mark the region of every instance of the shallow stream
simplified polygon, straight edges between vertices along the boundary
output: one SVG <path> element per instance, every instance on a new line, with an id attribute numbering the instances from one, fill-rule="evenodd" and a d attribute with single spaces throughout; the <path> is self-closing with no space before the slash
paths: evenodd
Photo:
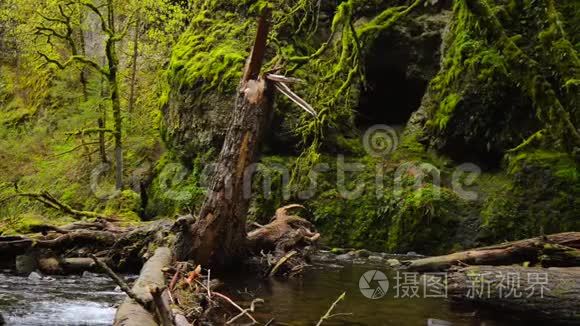
<path id="1" fill-rule="evenodd" d="M 222 290 L 240 304 L 246 306 L 256 297 L 264 299 L 265 303 L 257 308 L 254 317 L 264 323 L 274 318 L 278 325 L 314 325 L 341 293 L 346 292 L 345 300 L 336 307 L 333 314 L 341 314 L 327 321 L 323 325 L 428 325 L 430 319 L 433 326 L 456 325 L 500 326 L 515 325 L 530 325 L 530 322 L 516 321 L 510 314 L 479 310 L 472 307 L 455 305 L 442 298 L 424 298 L 422 289 L 418 290 L 419 297 L 396 298 L 395 280 L 396 272 L 386 267 L 385 263 L 366 260 L 338 262 L 322 257 L 299 278 L 288 280 L 258 280 L 253 277 L 237 277 L 225 280 L 229 287 Z M 27 277 L 0 274 L 0 312 L 8 325 L 111 325 L 116 305 L 124 298 L 124 294 L 115 290 L 115 284 L 106 277 L 92 274 L 80 276 L 55 277 L 51 279 L 31 280 Z M 389 286 L 383 298 L 369 299 L 362 294 L 359 288 L 361 275 L 370 270 L 378 270 L 387 275 Z M 370 282 L 369 286 L 377 288 L 378 284 Z"/>

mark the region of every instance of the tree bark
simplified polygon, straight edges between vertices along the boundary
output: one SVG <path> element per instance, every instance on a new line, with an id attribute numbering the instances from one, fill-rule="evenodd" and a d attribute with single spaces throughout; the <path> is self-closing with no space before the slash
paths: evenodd
<path id="1" fill-rule="evenodd" d="M 109 69 L 108 76 L 113 113 L 115 153 L 115 184 L 117 190 L 122 189 L 123 185 L 123 163 L 122 140 L 122 120 L 120 100 L 119 89 L 117 76 L 119 60 L 116 51 L 116 41 L 113 37 L 115 30 L 115 22 L 113 2 L 112 0 L 108 0 L 108 22 L 109 28 L 112 33 L 108 38 L 106 42 L 106 53 Z"/>
<path id="2" fill-rule="evenodd" d="M 85 16 L 83 11 L 83 7 L 80 5 L 78 5 L 79 15 L 79 42 L 80 40 L 81 53 L 83 56 L 86 55 L 86 45 L 84 32 L 83 28 L 83 24 Z M 83 96 L 83 99 L 85 102 L 88 101 L 88 83 L 86 69 L 84 66 L 81 69 L 79 78 L 81 83 Z"/>
<path id="3" fill-rule="evenodd" d="M 99 148 L 99 154 L 101 158 L 101 162 L 104 163 L 108 163 L 108 160 L 106 152 L 105 133 L 105 123 L 103 119 L 104 118 L 98 118 L 97 122 L 98 124 L 98 128 L 100 129 L 99 134 L 99 142 L 98 140 Z"/>
<path id="4" fill-rule="evenodd" d="M 448 255 L 424 258 L 408 262 L 407 268 L 414 271 L 423 272 L 441 271 L 449 268 L 453 265 L 463 264 L 472 265 L 501 265 L 520 264 L 526 262 L 534 264 L 539 261 L 546 245 L 554 244 L 576 249 L 580 249 L 580 232 L 567 232 L 529 239 L 511 242 L 454 253 Z"/>
<path id="5" fill-rule="evenodd" d="M 141 22 L 141 17 L 139 11 L 137 14 L 137 19 L 135 23 L 133 43 L 133 48 L 132 65 L 130 87 L 130 94 L 128 110 L 129 114 L 132 114 L 134 109 L 136 92 L 136 76 L 138 59 L 139 49 L 139 29 Z"/>
<path id="6" fill-rule="evenodd" d="M 272 92 L 265 79 L 259 77 L 261 67 L 265 52 L 269 26 L 269 10 L 265 9 L 259 21 L 255 42 L 236 96 L 235 105 L 231 123 L 218 159 L 216 170 L 211 183 L 208 194 L 200 212 L 200 217 L 191 230 L 192 241 L 183 242 L 182 246 L 192 243 L 191 248 L 176 248 L 177 259 L 193 258 L 197 264 L 209 265 L 215 268 L 223 267 L 244 257 L 247 253 L 246 220 L 250 196 L 248 191 L 251 181 L 252 165 L 257 159 L 259 147 L 272 112 Z"/>
<path id="7" fill-rule="evenodd" d="M 516 312 L 523 313 L 530 318 L 548 320 L 553 323 L 557 322 L 577 325 L 580 321 L 580 268 L 526 268 L 519 266 L 474 266 L 454 271 L 448 275 L 448 296 L 455 300 L 468 301 L 494 308 Z"/>

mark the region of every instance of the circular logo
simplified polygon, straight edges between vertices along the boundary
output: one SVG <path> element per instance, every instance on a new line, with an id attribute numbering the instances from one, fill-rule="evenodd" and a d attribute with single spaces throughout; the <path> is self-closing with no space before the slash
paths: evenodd
<path id="1" fill-rule="evenodd" d="M 387 278 L 385 274 L 380 271 L 374 270 L 369 270 L 362 275 L 359 281 L 359 288 L 362 294 L 366 297 L 370 299 L 379 299 L 385 296 L 387 292 L 389 287 L 389 283 Z"/>
<path id="2" fill-rule="evenodd" d="M 377 157 L 381 157 L 389 154 L 396 150 L 399 144 L 398 136 L 396 131 L 392 127 L 385 125 L 375 125 L 366 130 L 363 136 L 363 145 L 368 154 Z"/>

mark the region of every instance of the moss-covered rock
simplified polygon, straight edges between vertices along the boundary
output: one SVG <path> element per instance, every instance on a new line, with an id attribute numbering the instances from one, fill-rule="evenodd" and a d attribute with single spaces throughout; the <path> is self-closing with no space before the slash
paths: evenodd
<path id="1" fill-rule="evenodd" d="M 541 234 L 546 234 L 579 229 L 580 225 L 578 217 L 580 213 L 580 197 L 579 166 L 569 154 L 553 151 L 537 150 L 530 152 L 524 152 L 511 156 L 507 168 L 511 182 L 507 186 L 492 192 L 486 201 L 482 211 L 483 223 L 483 230 L 482 235 L 487 241 L 510 240 L 525 238 Z"/>
<path id="2" fill-rule="evenodd" d="M 456 159 L 463 160 L 476 160 L 492 168 L 497 168 L 505 151 L 517 146 L 526 138 L 558 146 L 563 151 L 571 151 L 574 142 L 579 145 L 575 124 L 578 123 L 578 90 L 574 86 L 580 67 L 577 54 L 570 42 L 566 28 L 573 28 L 563 20 L 553 0 L 536 2 L 498 1 L 456 1 L 454 5 L 453 18 L 444 42 L 444 57 L 441 71 L 431 82 L 428 96 L 432 98 L 424 101 L 429 117 L 426 126 L 432 145 Z M 546 128 L 544 140 L 540 140 L 537 131 Z M 571 6 L 572 1 L 558 1 L 562 7 Z M 566 84 L 575 89 L 573 94 Z"/>

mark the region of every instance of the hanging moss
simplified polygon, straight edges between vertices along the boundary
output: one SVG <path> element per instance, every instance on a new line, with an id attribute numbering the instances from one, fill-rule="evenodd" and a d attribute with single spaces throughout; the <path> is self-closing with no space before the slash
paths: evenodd
<path id="1" fill-rule="evenodd" d="M 439 105 L 431 108 L 431 118 L 428 124 L 434 134 L 441 138 L 445 138 L 443 131 L 450 121 L 454 121 L 454 130 L 460 120 L 463 128 L 477 129 L 471 132 L 476 136 L 465 136 L 467 142 L 483 138 L 489 144 L 499 144 L 499 151 L 506 150 L 510 143 L 516 145 L 513 133 L 508 133 L 509 124 L 494 127 L 486 125 L 486 118 L 480 112 L 487 112 L 487 116 L 497 122 L 500 108 L 512 117 L 519 116 L 525 138 L 536 133 L 538 126 L 530 117 L 534 115 L 549 132 L 547 140 L 551 147 L 555 144 L 563 150 L 571 151 L 573 147 L 580 145 L 580 136 L 576 127 L 578 116 L 578 91 L 576 83 L 580 72 L 580 62 L 573 45 L 568 38 L 564 22 L 553 1 L 547 0 L 537 2 L 508 2 L 486 0 L 462 1 L 454 3 L 454 16 L 445 45 L 446 50 L 442 70 L 431 83 L 432 94 Z M 527 118 L 521 113 L 528 101 L 535 110 L 530 112 Z M 505 103 L 510 101 L 523 104 L 515 108 L 505 109 Z M 461 120 L 470 115 L 474 122 L 466 124 Z M 502 139 L 496 139 L 498 134 L 505 134 Z M 477 121 L 473 115 L 474 111 L 478 114 Z M 497 133 L 488 131 L 498 129 Z"/>

